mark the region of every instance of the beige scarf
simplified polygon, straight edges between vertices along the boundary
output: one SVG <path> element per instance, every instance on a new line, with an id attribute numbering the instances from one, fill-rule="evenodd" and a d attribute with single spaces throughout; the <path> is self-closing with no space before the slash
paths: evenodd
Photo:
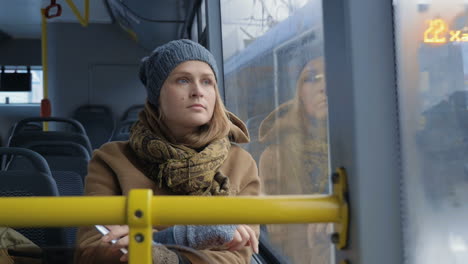
<path id="1" fill-rule="evenodd" d="M 154 181 L 160 187 L 165 187 L 177 194 L 184 195 L 229 195 L 229 178 L 218 171 L 220 167 L 226 159 L 231 145 L 227 137 L 212 142 L 199 152 L 193 149 L 183 145 L 170 143 L 163 134 L 163 129 L 154 120 L 149 126 L 148 107 L 140 113 L 140 119 L 132 128 L 130 138 L 130 145 L 138 157 L 142 162 L 145 175 Z"/>

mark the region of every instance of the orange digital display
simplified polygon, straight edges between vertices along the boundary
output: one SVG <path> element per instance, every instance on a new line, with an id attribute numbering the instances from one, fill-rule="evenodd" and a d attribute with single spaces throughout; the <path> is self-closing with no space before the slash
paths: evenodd
<path id="1" fill-rule="evenodd" d="M 460 30 L 449 30 L 447 24 L 444 20 L 440 19 L 429 20 L 429 27 L 425 30 L 424 35 L 424 43 L 430 43 L 441 44 L 449 42 L 468 42 L 468 32 L 463 32 Z"/>

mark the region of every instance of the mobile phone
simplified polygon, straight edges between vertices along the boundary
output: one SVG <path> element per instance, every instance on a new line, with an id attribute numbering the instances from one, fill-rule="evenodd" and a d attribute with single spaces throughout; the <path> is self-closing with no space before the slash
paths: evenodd
<path id="1" fill-rule="evenodd" d="M 105 226 L 101 225 L 95 225 L 96 228 L 103 236 L 108 234 L 110 231 Z M 120 248 L 120 250 L 123 254 L 127 254 L 128 252 L 128 250 L 124 248 Z M 118 240 L 114 240 L 116 239 L 109 241 L 113 244 L 117 243 Z"/>

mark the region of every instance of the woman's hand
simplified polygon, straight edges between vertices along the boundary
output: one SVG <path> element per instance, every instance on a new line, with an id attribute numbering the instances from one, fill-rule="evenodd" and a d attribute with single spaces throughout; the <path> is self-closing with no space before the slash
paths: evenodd
<path id="1" fill-rule="evenodd" d="M 246 225 L 238 225 L 236 230 L 234 234 L 233 240 L 225 244 L 227 247 L 229 251 L 236 251 L 241 249 L 246 246 L 250 246 L 256 254 L 257 252 L 258 254 L 258 245 L 259 243 L 255 233 L 253 229 L 250 227 Z"/>
<path id="2" fill-rule="evenodd" d="M 129 229 L 128 225 L 107 225 L 105 226 L 109 229 L 109 233 L 100 239 L 104 242 L 110 243 L 113 239 L 117 240 L 117 242 L 112 246 L 114 251 L 118 251 L 122 248 L 128 248 L 129 240 Z M 120 259 L 120 261 L 124 262 L 128 261 L 128 254 L 123 254 Z"/>

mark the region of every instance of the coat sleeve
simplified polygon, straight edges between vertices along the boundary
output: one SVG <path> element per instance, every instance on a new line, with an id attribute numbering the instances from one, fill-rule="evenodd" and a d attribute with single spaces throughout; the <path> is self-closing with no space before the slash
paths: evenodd
<path id="1" fill-rule="evenodd" d="M 237 196 L 256 196 L 260 194 L 260 181 L 258 175 L 258 170 L 255 162 L 250 154 L 244 153 L 249 156 L 247 160 L 235 165 L 239 170 L 239 175 L 243 175 L 240 181 Z M 206 256 L 210 263 L 229 264 L 246 264 L 250 263 L 253 251 L 250 247 L 245 247 L 239 251 L 215 250 L 200 250 L 199 252 Z M 197 256 L 188 252 L 181 252 L 188 257 L 193 264 L 198 264 L 207 263 L 208 260 L 204 260 Z M 259 239 L 260 230 L 259 225 L 249 225 L 255 232 Z"/>
<path id="2" fill-rule="evenodd" d="M 100 240 L 102 236 L 92 225 L 87 227 L 79 227 L 77 235 L 77 248 L 75 254 L 75 263 L 85 263 L 89 264 L 98 263 L 117 263 L 121 264 L 120 259 L 121 255 L 120 251 L 110 250 L 110 244 L 103 242 Z M 100 150 L 96 150 L 88 166 L 88 173 L 85 182 L 85 195 L 98 196 L 103 196 L 120 195 L 121 193 L 116 177 L 112 170 L 102 158 Z"/>
<path id="3" fill-rule="evenodd" d="M 259 165 L 259 170 L 260 178 L 262 182 L 262 194 L 278 194 L 280 193 L 278 188 L 279 184 L 277 179 L 280 172 L 280 169 L 278 165 L 277 148 L 275 145 L 269 145 L 260 156 Z"/>

